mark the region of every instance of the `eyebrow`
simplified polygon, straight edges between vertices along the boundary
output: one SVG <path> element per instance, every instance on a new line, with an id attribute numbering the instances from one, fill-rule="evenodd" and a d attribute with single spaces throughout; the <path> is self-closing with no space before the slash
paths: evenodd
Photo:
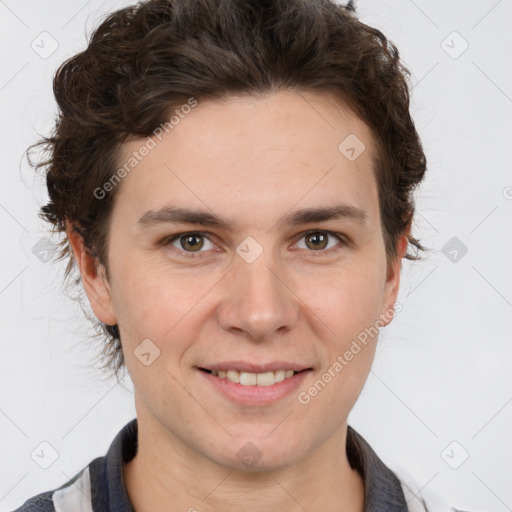
<path id="1" fill-rule="evenodd" d="M 232 233 L 234 227 L 229 221 L 215 214 L 206 211 L 175 207 L 171 206 L 167 206 L 157 210 L 148 210 L 135 224 L 140 228 L 152 227 L 157 225 L 171 223 L 183 223 L 194 224 L 209 227 L 221 228 Z M 281 218 L 277 225 L 286 226 L 295 226 L 303 224 L 332 220 L 343 219 L 353 220 L 364 224 L 368 216 L 364 211 L 357 207 L 350 205 L 340 204 L 333 206 L 301 209 L 287 214 Z"/>

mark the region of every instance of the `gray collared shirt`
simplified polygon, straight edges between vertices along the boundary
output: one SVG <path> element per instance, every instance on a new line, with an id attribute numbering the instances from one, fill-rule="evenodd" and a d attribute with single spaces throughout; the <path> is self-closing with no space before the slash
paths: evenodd
<path id="1" fill-rule="evenodd" d="M 125 425 L 118 433 L 110 446 L 106 455 L 95 459 L 67 482 L 56 489 L 39 494 L 29 499 L 14 512 L 134 512 L 126 490 L 123 478 L 123 464 L 131 460 L 137 452 L 137 419 L 135 418 Z M 364 512 L 410 512 L 414 510 L 423 510 L 433 512 L 433 510 L 416 503 L 415 508 L 409 507 L 404 494 L 404 486 L 395 474 L 379 458 L 367 442 L 352 427 L 348 426 L 346 447 L 348 460 L 352 468 L 357 470 L 363 478 L 365 489 L 365 497 Z M 450 508 L 453 512 L 457 509 Z"/>

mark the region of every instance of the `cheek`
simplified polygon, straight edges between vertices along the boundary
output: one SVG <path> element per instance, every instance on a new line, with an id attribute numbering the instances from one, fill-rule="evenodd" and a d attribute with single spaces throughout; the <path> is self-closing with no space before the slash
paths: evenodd
<path id="1" fill-rule="evenodd" d="M 356 271 L 342 275 L 332 276 L 328 287 L 310 296 L 309 306 L 320 320 L 318 324 L 324 326 L 320 341 L 325 349 L 325 355 L 322 359 L 322 366 L 316 380 L 303 389 L 301 397 L 308 405 L 303 412 L 315 421 L 323 422 L 325 426 L 336 427 L 340 417 L 345 417 L 353 407 L 367 379 L 375 354 L 378 331 L 376 324 L 379 317 L 382 298 L 382 288 L 383 278 L 378 272 L 368 273 L 364 276 Z"/>
<path id="2" fill-rule="evenodd" d="M 333 273 L 321 280 L 315 280 L 315 288 L 310 288 L 305 301 L 308 305 L 333 332 L 341 340 L 346 340 L 348 336 L 355 336 L 362 330 L 374 324 L 379 317 L 383 296 L 384 283 L 385 279 L 381 273 L 366 266 L 364 270 L 355 270 L 351 268 L 343 272 Z"/>
<path id="3" fill-rule="evenodd" d="M 180 293 L 175 281 L 172 285 L 149 274 L 138 273 L 137 277 L 132 275 L 116 288 L 114 304 L 119 320 L 124 326 L 126 331 L 150 338 L 160 339 L 186 314 L 187 306 L 190 310 L 188 298 Z"/>
<path id="4" fill-rule="evenodd" d="M 120 325 L 123 338 L 123 345 L 134 348 L 143 340 L 149 338 L 162 350 L 179 353 L 186 349 L 186 344 L 191 332 L 200 325 L 197 317 L 208 303 L 207 292 L 213 289 L 219 278 L 212 273 L 196 273 L 191 269 L 173 274 L 158 265 L 151 265 L 141 262 L 129 263 L 127 259 L 127 264 L 118 267 L 118 278 L 113 289 L 113 304 Z"/>

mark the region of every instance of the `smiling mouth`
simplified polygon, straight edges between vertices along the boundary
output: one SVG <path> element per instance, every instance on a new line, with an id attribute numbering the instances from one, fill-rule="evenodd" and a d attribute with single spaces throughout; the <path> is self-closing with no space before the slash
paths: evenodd
<path id="1" fill-rule="evenodd" d="M 231 382 L 245 386 L 271 386 L 279 382 L 281 382 L 292 377 L 296 374 L 312 370 L 310 368 L 299 371 L 289 370 L 281 370 L 258 373 L 254 373 L 234 370 L 229 370 L 225 371 L 221 370 L 210 370 L 203 368 L 198 368 L 202 371 L 210 374 L 221 379 L 225 379 Z"/>

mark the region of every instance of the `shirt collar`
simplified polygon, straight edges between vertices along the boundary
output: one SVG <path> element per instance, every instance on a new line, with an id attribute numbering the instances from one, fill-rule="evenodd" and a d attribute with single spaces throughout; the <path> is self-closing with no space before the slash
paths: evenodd
<path id="1" fill-rule="evenodd" d="M 119 432 L 111 444 L 106 456 L 95 459 L 90 466 L 92 494 L 91 499 L 94 510 L 102 510 L 110 512 L 134 512 L 125 487 L 123 476 L 123 464 L 130 461 L 137 453 L 137 419 L 135 418 L 125 425 Z M 401 484 L 396 476 L 378 457 L 374 451 L 361 435 L 356 432 L 352 427 L 348 426 L 346 447 L 348 460 L 352 468 L 357 470 L 363 478 L 365 490 L 365 499 L 364 512 L 407 512 L 408 510 Z"/>
<path id="2" fill-rule="evenodd" d="M 408 510 L 401 484 L 396 475 L 384 464 L 364 438 L 359 434 L 349 425 L 347 429 L 347 440 L 346 445 L 347 457 L 352 468 L 357 470 L 363 478 L 365 490 L 365 499 L 364 512 L 407 512 Z"/>

